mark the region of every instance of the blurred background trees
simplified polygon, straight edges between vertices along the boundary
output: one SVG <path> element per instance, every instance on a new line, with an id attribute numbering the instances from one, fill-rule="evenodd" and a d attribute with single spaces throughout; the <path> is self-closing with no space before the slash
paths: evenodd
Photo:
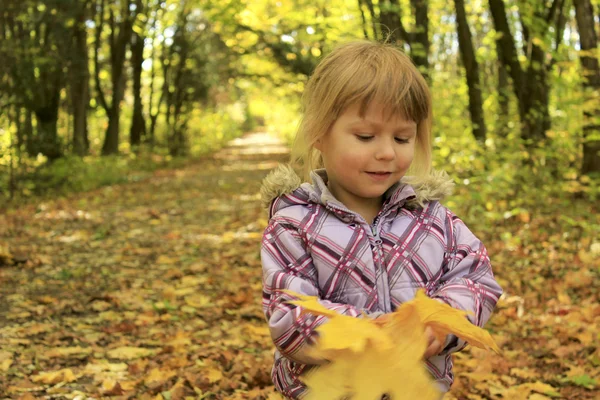
<path id="1" fill-rule="evenodd" d="M 126 178 L 134 170 L 143 170 L 206 153 L 259 124 L 290 139 L 299 119 L 299 98 L 306 80 L 321 56 L 341 41 L 357 38 L 392 41 L 404 48 L 431 83 L 435 105 L 435 142 L 436 167 L 448 170 L 460 181 L 472 184 L 484 183 L 508 202 L 503 212 L 519 213 L 527 201 L 524 196 L 531 187 L 568 196 L 596 198 L 600 158 L 600 76 L 598 42 L 600 7 L 598 0 L 316 0 L 221 0 L 3 0 L 0 5 L 0 197 L 31 196 L 56 187 L 77 191 Z M 472 196 L 486 196 L 486 191 L 476 190 Z M 497 209 L 487 204 L 486 213 Z"/>

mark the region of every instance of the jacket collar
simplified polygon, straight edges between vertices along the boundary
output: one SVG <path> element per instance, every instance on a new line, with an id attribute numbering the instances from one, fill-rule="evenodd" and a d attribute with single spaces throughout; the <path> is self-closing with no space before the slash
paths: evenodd
<path id="1" fill-rule="evenodd" d="M 290 165 L 280 165 L 267 175 L 263 182 L 261 189 L 262 204 L 269 209 L 269 217 L 282 209 L 293 205 L 304 204 L 320 204 L 335 212 L 342 220 L 352 220 L 357 215 L 347 208 L 333 196 L 326 185 L 327 175 L 324 169 L 313 170 L 310 177 L 313 183 L 303 183 Z M 423 207 L 426 202 L 441 200 L 451 194 L 454 184 L 445 172 L 439 171 L 433 171 L 430 175 L 424 178 L 405 177 L 385 192 L 384 197 L 383 213 L 395 207 L 404 205 L 409 208 Z"/>
<path id="2" fill-rule="evenodd" d="M 346 206 L 334 197 L 327 185 L 328 178 L 325 169 L 319 169 L 311 172 L 311 179 L 313 182 L 312 188 L 317 195 L 320 204 L 328 208 L 336 209 L 347 213 L 354 214 L 354 212 L 346 208 Z M 382 208 L 383 213 L 394 207 L 404 203 L 407 199 L 416 198 L 416 193 L 411 186 L 401 182 L 398 182 L 388 189 L 384 195 L 384 200 Z M 311 190 L 308 186 L 306 189 Z"/>

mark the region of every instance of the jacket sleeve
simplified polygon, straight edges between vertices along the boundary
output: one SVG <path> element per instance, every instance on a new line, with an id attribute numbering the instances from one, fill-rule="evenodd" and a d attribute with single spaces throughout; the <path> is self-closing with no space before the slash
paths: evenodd
<path id="1" fill-rule="evenodd" d="M 442 275 L 437 285 L 428 296 L 442 301 L 455 308 L 470 312 L 468 318 L 470 322 L 482 328 L 490 317 L 498 300 L 502 293 L 502 289 L 494 278 L 489 258 L 485 246 L 466 226 L 460 219 L 447 209 L 443 208 L 446 213 L 446 249 Z M 465 341 L 449 334 L 442 355 L 462 350 L 466 345 Z"/>
<path id="2" fill-rule="evenodd" d="M 282 355 L 294 361 L 306 364 L 323 364 L 325 360 L 314 359 L 307 354 L 309 347 L 315 342 L 317 335 L 315 328 L 326 321 L 326 317 L 307 314 L 301 315 L 302 308 L 286 302 L 297 298 L 280 291 L 286 289 L 303 295 L 314 296 L 320 296 L 316 270 L 313 264 L 312 259 L 306 248 L 304 239 L 293 222 L 275 217 L 264 232 L 261 249 L 261 257 L 263 269 L 263 288 L 262 305 L 269 327 L 273 342 Z M 322 305 L 339 313 L 355 317 L 361 316 L 361 311 L 350 305 L 330 302 L 326 300 L 319 300 Z"/>

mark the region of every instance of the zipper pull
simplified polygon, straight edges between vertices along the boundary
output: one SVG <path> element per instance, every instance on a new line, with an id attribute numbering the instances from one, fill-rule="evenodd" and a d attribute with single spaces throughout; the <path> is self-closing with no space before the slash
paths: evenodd
<path id="1" fill-rule="evenodd" d="M 382 241 L 380 238 L 379 234 L 375 225 L 372 225 L 372 232 L 375 239 L 375 243 L 378 245 L 379 245 L 383 242 Z"/>

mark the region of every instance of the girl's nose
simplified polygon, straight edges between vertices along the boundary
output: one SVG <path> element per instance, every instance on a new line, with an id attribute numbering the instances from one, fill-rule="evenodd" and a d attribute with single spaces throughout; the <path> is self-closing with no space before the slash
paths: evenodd
<path id="1" fill-rule="evenodd" d="M 393 160 L 395 157 L 395 152 L 392 145 L 386 141 L 382 141 L 380 145 L 378 147 L 376 152 L 375 157 L 378 160 Z"/>

